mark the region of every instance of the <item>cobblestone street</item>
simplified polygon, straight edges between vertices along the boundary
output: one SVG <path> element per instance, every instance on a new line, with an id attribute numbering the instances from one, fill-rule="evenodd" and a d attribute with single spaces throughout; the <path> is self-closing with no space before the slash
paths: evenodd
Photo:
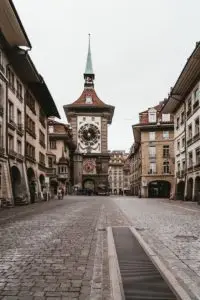
<path id="1" fill-rule="evenodd" d="M 49 299 L 53 300 L 60 299 L 109 299 L 109 279 L 107 255 L 107 236 L 104 228 L 108 225 L 120 225 L 125 224 L 125 220 L 116 205 L 109 200 L 102 198 L 69 197 L 61 201 L 54 201 L 46 203 L 40 203 L 23 207 L 17 207 L 13 209 L 0 212 L 0 237 L 1 241 L 0 250 L 0 299 Z"/>
<path id="2" fill-rule="evenodd" d="M 105 230 L 107 226 L 128 226 L 133 225 L 143 237 L 148 244 L 157 252 L 166 265 L 173 273 L 181 284 L 194 295 L 194 299 L 200 298 L 200 245 L 199 241 L 200 229 L 200 209 L 194 204 L 174 202 L 156 199 L 140 199 L 128 197 L 114 197 L 68 197 L 61 201 L 54 201 L 39 203 L 23 207 L 18 207 L 8 210 L 0 211 L 0 292 L 0 299 L 8 299 L 12 300 L 21 299 L 47 299 L 51 300 L 62 299 L 110 299 L 110 291 L 107 246 L 107 234 Z"/>

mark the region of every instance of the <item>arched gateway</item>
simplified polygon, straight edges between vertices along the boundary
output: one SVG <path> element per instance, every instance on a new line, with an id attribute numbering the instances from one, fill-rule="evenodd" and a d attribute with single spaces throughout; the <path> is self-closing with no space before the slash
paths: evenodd
<path id="1" fill-rule="evenodd" d="M 151 198 L 168 198 L 170 197 L 171 185 L 168 181 L 160 180 L 156 180 L 158 181 L 153 181 L 149 183 L 148 188 L 148 197 Z"/>

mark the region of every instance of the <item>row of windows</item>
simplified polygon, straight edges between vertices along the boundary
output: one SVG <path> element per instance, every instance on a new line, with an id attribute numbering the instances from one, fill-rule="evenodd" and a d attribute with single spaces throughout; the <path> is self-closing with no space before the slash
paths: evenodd
<path id="1" fill-rule="evenodd" d="M 155 141 L 156 139 L 156 132 L 149 132 L 149 140 L 151 141 Z M 163 131 L 163 139 L 169 139 L 169 131 Z"/>
<path id="2" fill-rule="evenodd" d="M 193 151 L 188 152 L 188 166 L 189 168 L 200 164 L 200 147 L 198 147 Z"/>
<path id="3" fill-rule="evenodd" d="M 26 143 L 26 155 L 31 158 L 35 160 L 35 147 L 30 144 L 27 142 Z"/>
<path id="4" fill-rule="evenodd" d="M 170 156 L 170 149 L 169 145 L 163 145 L 163 157 L 166 158 Z M 156 147 L 154 146 L 150 146 L 149 149 L 149 158 L 155 158 L 156 156 Z"/>
<path id="5" fill-rule="evenodd" d="M 198 135 L 200 131 L 200 124 L 199 117 L 197 117 L 194 121 L 194 123 L 190 123 L 188 126 L 187 134 L 187 138 L 188 140 L 192 138 L 194 137 L 192 136 Z"/>
<path id="6" fill-rule="evenodd" d="M 162 168 L 163 170 L 163 174 L 170 174 L 170 165 L 169 161 L 164 161 L 163 164 Z M 151 162 L 149 165 L 149 169 L 148 173 L 151 174 L 156 174 L 157 172 L 157 167 L 155 162 Z"/>
<path id="7" fill-rule="evenodd" d="M 185 118 L 187 116 L 188 117 L 192 112 L 194 110 L 199 106 L 199 90 L 200 89 L 196 88 L 193 93 L 193 94 L 186 102 L 187 106 L 186 116 L 185 116 L 185 112 L 183 111 L 176 119 L 176 129 L 179 129 L 180 126 L 184 124 L 185 120 Z M 192 104 L 193 102 L 193 106 Z"/>
<path id="8" fill-rule="evenodd" d="M 43 153 L 39 152 L 39 163 L 43 165 L 45 165 L 45 155 Z"/>
<path id="9" fill-rule="evenodd" d="M 25 97 L 26 105 L 30 108 L 33 113 L 36 113 L 35 108 L 35 101 L 33 97 L 29 91 L 26 91 Z"/>
<path id="10" fill-rule="evenodd" d="M 13 103 L 9 100 L 8 103 L 8 121 L 10 122 L 14 121 L 12 122 L 15 122 L 15 112 Z M 21 125 L 22 123 L 22 113 L 18 108 L 17 110 L 16 118 L 17 116 L 16 120 L 18 125 Z"/>
<path id="11" fill-rule="evenodd" d="M 13 71 L 9 68 L 7 70 L 7 75 L 9 87 L 11 88 L 14 93 L 15 93 L 16 90 L 16 95 L 22 102 L 23 98 L 23 89 L 22 85 L 19 80 L 16 79 L 16 82 L 15 80 L 15 76 Z"/>
<path id="12" fill-rule="evenodd" d="M 26 126 L 29 133 L 30 134 L 35 137 L 35 123 L 27 114 L 26 117 Z"/>
<path id="13" fill-rule="evenodd" d="M 154 109 L 150 109 L 148 113 L 148 120 L 150 123 L 154 123 L 157 122 L 157 111 Z M 162 114 L 162 118 L 161 121 L 164 122 L 170 122 L 170 114 Z"/>
<path id="14" fill-rule="evenodd" d="M 9 151 L 12 150 L 10 151 L 14 151 L 14 136 L 10 134 L 8 134 L 8 147 Z M 22 154 L 22 144 L 21 140 L 18 140 L 17 138 L 17 152 L 18 154 Z"/>
<path id="15" fill-rule="evenodd" d="M 41 145 L 45 148 L 45 135 L 40 129 L 39 131 L 39 140 Z"/>

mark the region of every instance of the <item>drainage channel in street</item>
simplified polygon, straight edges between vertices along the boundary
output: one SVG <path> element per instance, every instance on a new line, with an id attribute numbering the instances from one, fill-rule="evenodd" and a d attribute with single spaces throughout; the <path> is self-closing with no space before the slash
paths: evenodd
<path id="1" fill-rule="evenodd" d="M 171 273 L 166 270 L 164 266 L 160 268 L 158 267 L 162 264 L 156 254 L 149 248 L 149 254 L 146 250 L 148 247 L 144 241 L 136 230 L 130 227 L 113 227 L 108 230 L 108 241 L 112 239 L 112 251 L 116 256 L 115 263 L 111 265 L 117 265 L 115 272 L 118 276 L 119 286 L 118 293 L 113 292 L 113 298 L 129 300 L 129 299 L 136 300 L 187 300 L 191 299 L 178 283 Z M 111 276 L 111 285 L 112 283 L 112 278 L 113 270 L 110 270 Z M 115 286 L 112 290 L 116 290 L 116 277 L 115 280 Z M 158 263 L 157 265 L 152 261 L 156 259 Z M 161 269 L 164 270 L 162 275 Z M 142 244 L 140 241 L 141 238 Z"/>

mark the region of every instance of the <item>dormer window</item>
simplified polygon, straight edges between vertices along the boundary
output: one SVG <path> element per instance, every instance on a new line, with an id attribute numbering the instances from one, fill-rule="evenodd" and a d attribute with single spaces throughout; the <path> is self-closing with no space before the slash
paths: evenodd
<path id="1" fill-rule="evenodd" d="M 54 128 L 51 124 L 49 127 L 49 133 L 54 133 Z"/>
<path id="2" fill-rule="evenodd" d="M 156 122 L 156 110 L 154 109 L 150 109 L 148 113 L 148 119 L 150 123 L 152 123 Z"/>
<path id="3" fill-rule="evenodd" d="M 86 98 L 85 103 L 88 104 L 92 104 L 93 103 L 92 98 L 91 96 L 86 96 Z"/>
<path id="4" fill-rule="evenodd" d="M 162 114 L 162 121 L 165 122 L 169 122 L 170 120 L 170 114 Z"/>

